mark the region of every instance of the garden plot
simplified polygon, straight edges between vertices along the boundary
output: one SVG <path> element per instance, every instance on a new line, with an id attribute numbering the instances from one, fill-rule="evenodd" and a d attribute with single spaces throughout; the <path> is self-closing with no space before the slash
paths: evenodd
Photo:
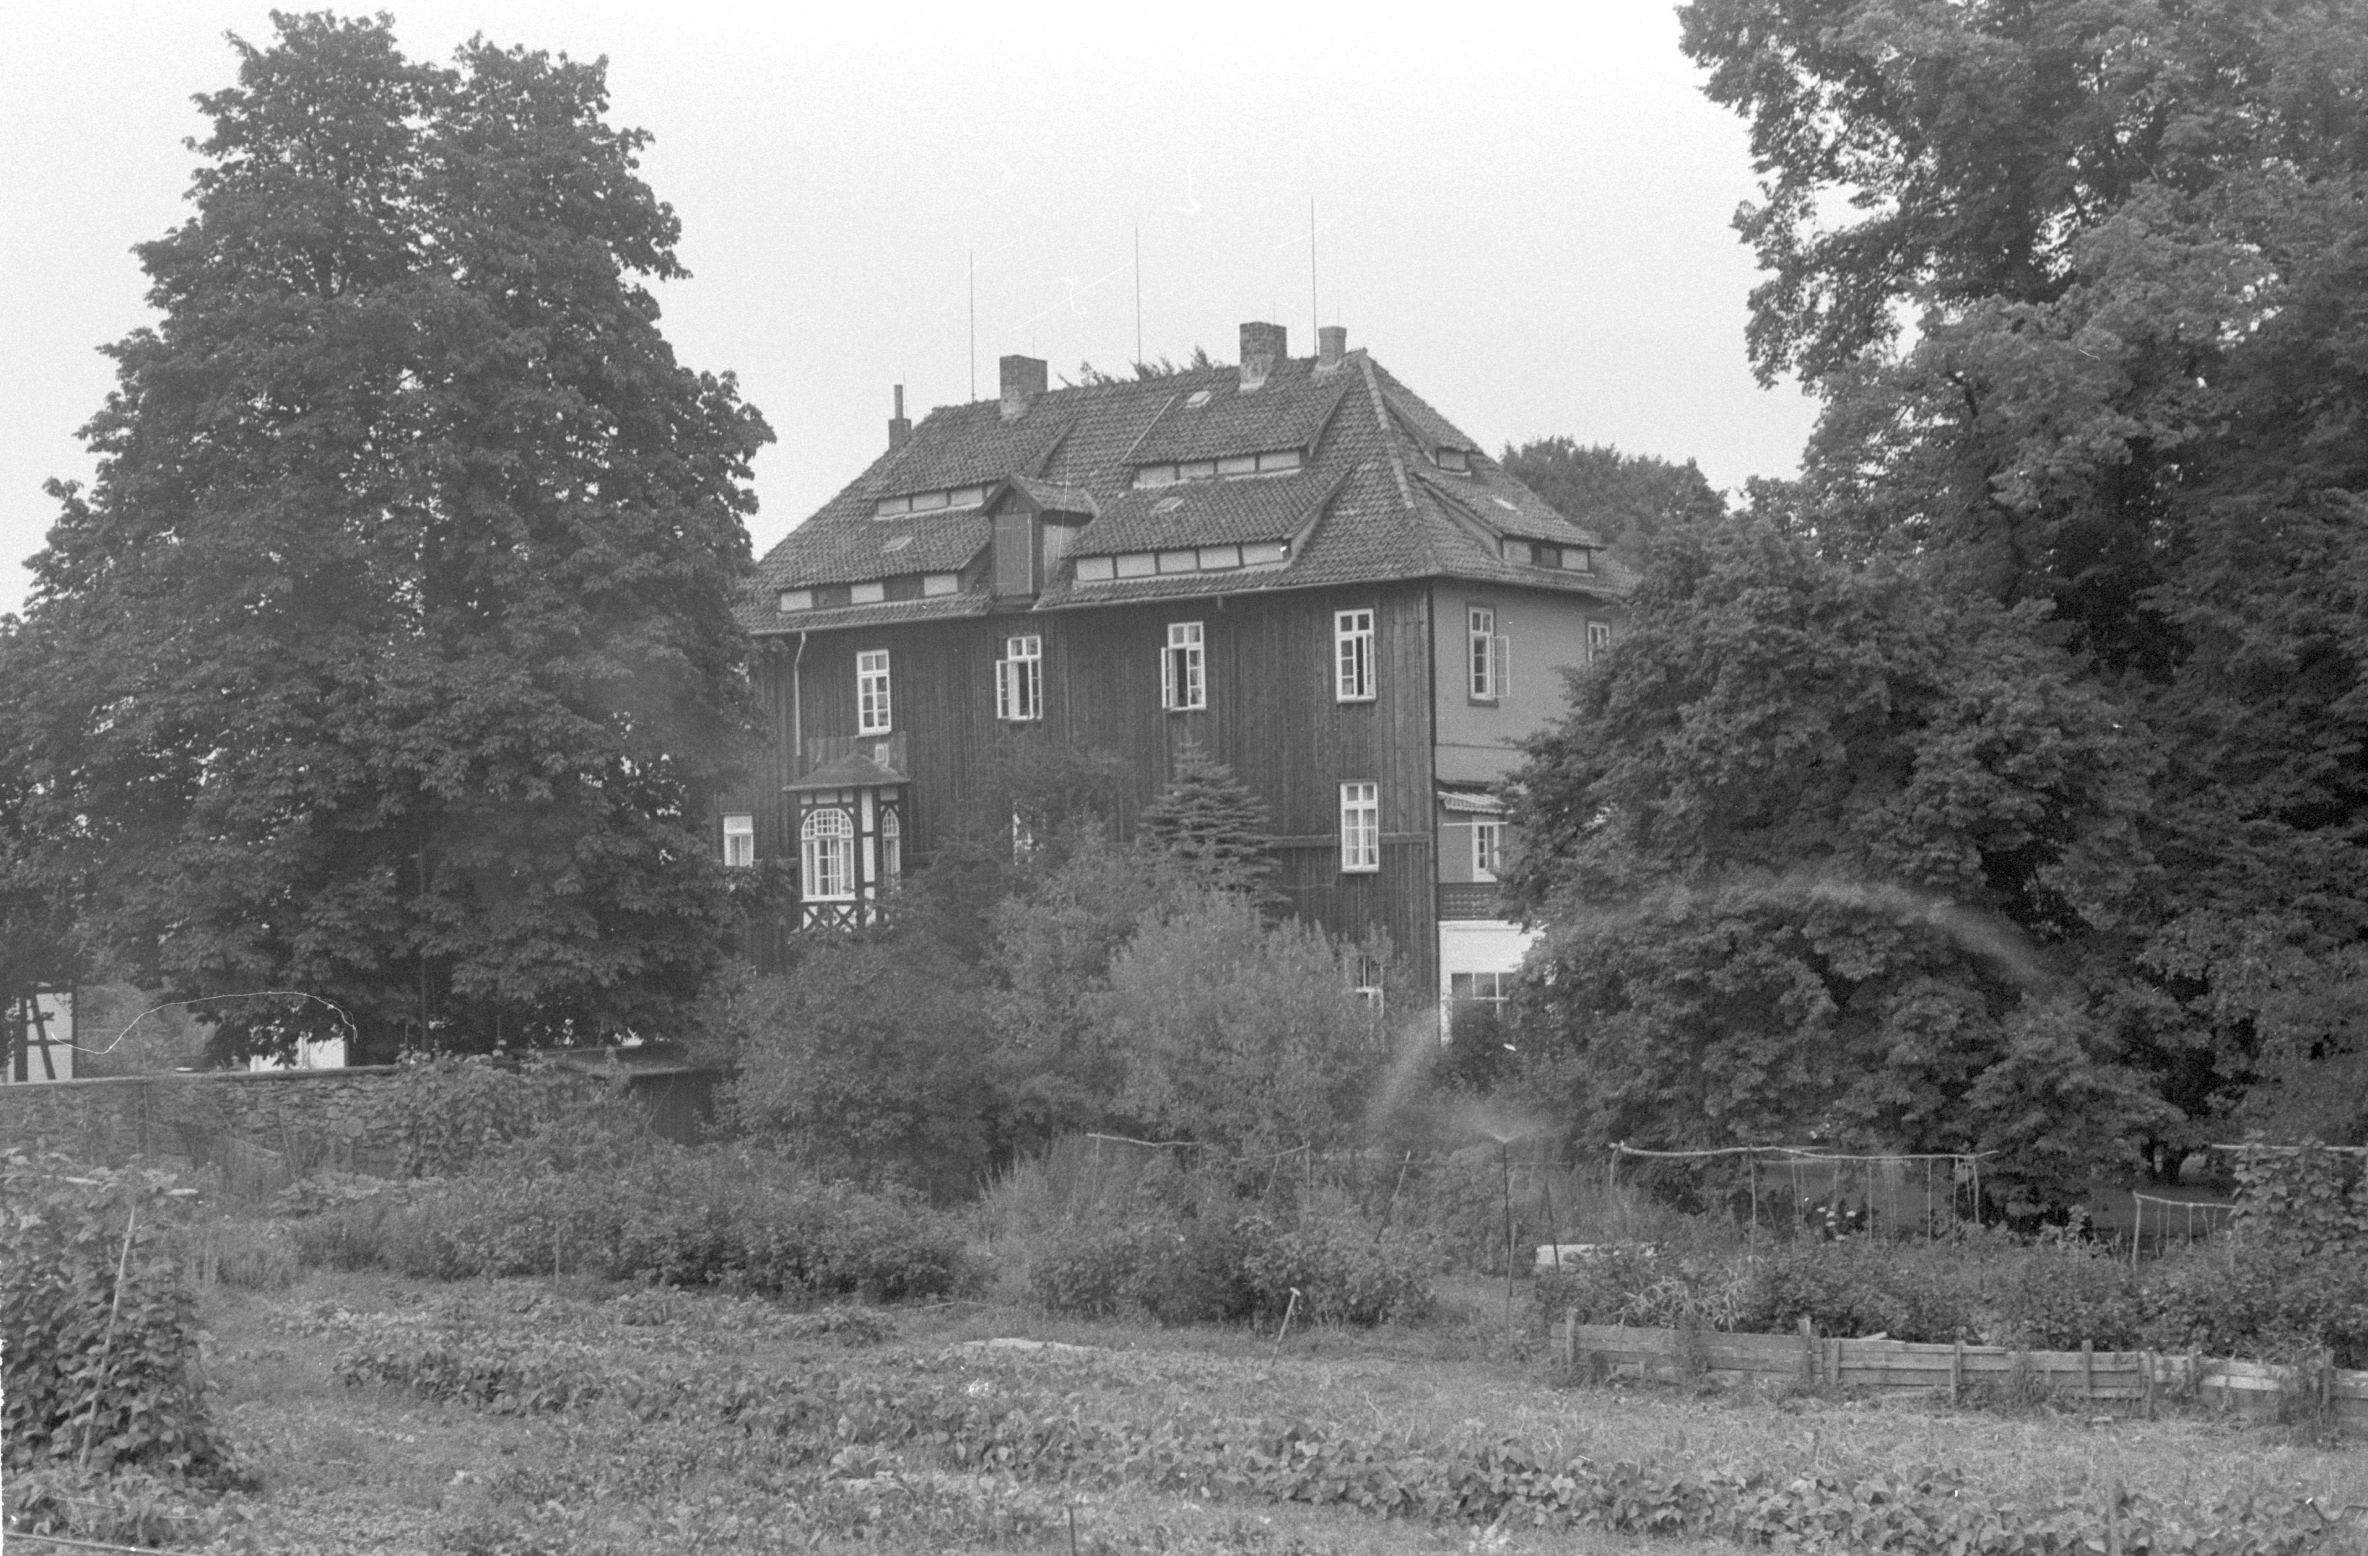
<path id="1" fill-rule="evenodd" d="M 2000 1414 L 1814 1396 L 1744 1400 L 1658 1389 L 1543 1386 L 1542 1355 L 1497 1328 L 1493 1287 L 1451 1285 L 1440 1316 L 1423 1325 L 1256 1336 L 1242 1329 L 1055 1320 L 1023 1307 L 795 1308 L 716 1293 L 655 1293 L 572 1280 L 418 1284 L 382 1276 L 313 1274 L 283 1293 L 209 1293 L 210 1358 L 223 1422 L 259 1479 L 215 1510 L 214 1547 L 225 1551 L 558 1552 L 1067 1549 L 1073 1518 L 1080 1552 L 1708 1551 L 1731 1544 L 1697 1531 L 1646 1541 L 1587 1523 L 1585 1492 L 1608 1484 L 1634 1500 L 1627 1525 L 1686 1527 L 1686 1488 L 1827 1486 L 1861 1508 L 1868 1486 L 1940 1498 L 1933 1506 L 2016 1510 L 2070 1542 L 2085 1509 L 2101 1534 L 2104 1491 L 2206 1534 L 2245 1497 L 2259 1509 L 2368 1503 L 2368 1464 L 2282 1431 L 2192 1418 L 2110 1425 L 2042 1411 Z M 1828 1505 L 1818 1545 L 1848 1547 L 1838 1512 Z"/>

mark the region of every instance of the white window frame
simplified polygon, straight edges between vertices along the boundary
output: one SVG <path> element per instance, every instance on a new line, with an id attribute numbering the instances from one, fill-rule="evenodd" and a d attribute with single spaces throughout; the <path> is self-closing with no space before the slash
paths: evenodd
<path id="1" fill-rule="evenodd" d="M 1509 638 L 1496 630 L 1497 614 L 1493 607 L 1469 606 L 1467 610 L 1467 683 L 1471 702 L 1500 703 L 1507 695 L 1509 687 Z"/>
<path id="2" fill-rule="evenodd" d="M 1494 882 L 1498 880 L 1502 862 L 1504 822 L 1495 820 L 1484 820 L 1473 823 L 1472 871 L 1475 881 Z"/>
<path id="3" fill-rule="evenodd" d="M 887 734 L 893 730 L 893 718 L 890 652 L 884 649 L 858 652 L 857 660 L 858 733 L 864 735 Z"/>
<path id="4" fill-rule="evenodd" d="M 1510 998 L 1511 991 L 1508 985 L 1518 980 L 1518 971 L 1490 971 L 1486 972 L 1458 972 L 1450 975 L 1450 1009 L 1483 1006 L 1491 1007 L 1501 1016 Z"/>
<path id="5" fill-rule="evenodd" d="M 889 806 L 881 809 L 878 830 L 882 883 L 892 885 L 900 879 L 902 871 L 901 842 L 901 820 L 899 807 Z"/>
<path id="6" fill-rule="evenodd" d="M 754 815 L 746 813 L 730 813 L 722 816 L 722 864 L 727 868 L 752 868 L 755 863 L 754 840 Z"/>
<path id="7" fill-rule="evenodd" d="M 1006 656 L 996 664 L 997 719 L 1009 722 L 1040 721 L 1043 715 L 1042 696 L 1042 641 L 1039 635 L 1009 637 L 1006 642 Z"/>
<path id="8" fill-rule="evenodd" d="M 1586 624 L 1587 663 L 1593 664 L 1610 649 L 1613 639 L 1613 627 L 1610 622 L 1590 620 Z"/>
<path id="9" fill-rule="evenodd" d="M 1161 663 L 1162 706 L 1171 711 L 1204 710 L 1207 706 L 1205 625 L 1199 621 L 1168 623 Z"/>
<path id="10" fill-rule="evenodd" d="M 1380 869 L 1380 825 L 1378 783 L 1374 781 L 1345 781 L 1340 784 L 1340 869 L 1342 873 L 1375 873 Z"/>
<path id="11" fill-rule="evenodd" d="M 1335 612 L 1335 679 L 1336 701 L 1343 703 L 1373 701 L 1377 695 L 1374 655 L 1376 612 L 1370 608 Z"/>
<path id="12" fill-rule="evenodd" d="M 809 811 L 801 823 L 801 899 L 808 901 L 850 901 L 856 896 L 855 865 L 856 828 L 848 811 L 837 807 L 819 807 Z"/>

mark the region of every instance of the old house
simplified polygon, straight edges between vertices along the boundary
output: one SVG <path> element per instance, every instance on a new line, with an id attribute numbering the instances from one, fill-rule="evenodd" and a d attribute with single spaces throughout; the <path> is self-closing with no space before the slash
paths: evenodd
<path id="1" fill-rule="evenodd" d="M 1283 893 L 1335 933 L 1385 928 L 1419 980 L 1445 999 L 1492 1000 L 1524 949 L 1518 928 L 1502 919 L 1493 882 L 1507 836 L 1491 787 L 1516 761 L 1510 744 L 1561 711 L 1561 667 L 1582 663 L 1614 637 L 1631 575 L 1589 532 L 1506 475 L 1482 449 L 1336 328 L 1321 329 L 1315 356 L 1291 357 L 1282 325 L 1243 324 L 1239 365 L 1050 389 L 1043 361 L 1003 357 L 999 398 L 939 408 L 915 425 L 897 409 L 882 456 L 765 557 L 743 622 L 765 645 L 759 669 L 777 740 L 767 780 L 721 818 L 725 862 L 794 858 L 806 923 L 857 923 L 945 838 L 997 728 L 1118 753 L 1134 765 L 1137 806 L 1155 795 L 1188 740 L 1229 764 L 1270 805 Z"/>

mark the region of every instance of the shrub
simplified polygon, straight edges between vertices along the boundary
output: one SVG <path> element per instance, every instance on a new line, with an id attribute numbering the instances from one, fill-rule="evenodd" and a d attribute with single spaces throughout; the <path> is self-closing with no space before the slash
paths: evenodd
<path id="1" fill-rule="evenodd" d="M 1820 1333 L 1849 1336 L 1884 1334 L 1903 1340 L 1934 1344 L 1968 1336 L 1976 1329 L 1976 1314 L 1967 1297 L 1961 1258 L 1859 1238 L 1832 1242 L 1802 1239 L 1780 1245 L 1756 1264 L 1751 1290 L 1741 1305 L 1740 1327 L 1761 1332 L 1783 1332 L 1807 1317 Z"/>
<path id="2" fill-rule="evenodd" d="M 2299 1257 L 2290 1248 L 2240 1240 L 2231 1245 L 2167 1257 L 2146 1269 L 2138 1295 L 2144 1343 L 2154 1348 L 2288 1362 L 2331 1351 L 2337 1367 L 2368 1368 L 2368 1266 L 2352 1259 Z"/>
<path id="3" fill-rule="evenodd" d="M 484 1177 L 422 1185 L 398 1201 L 368 1200 L 294 1223 L 295 1238 L 308 1260 L 354 1267 L 376 1262 L 412 1277 L 444 1280 L 569 1272 L 669 1286 L 718 1286 L 778 1295 L 810 1297 L 856 1295 L 888 1302 L 963 1290 L 971 1276 L 952 1224 L 909 1195 L 872 1193 L 804 1178 L 785 1162 L 750 1151 L 653 1146 L 643 1156 L 613 1168 L 548 1171 L 510 1179 Z"/>
<path id="4" fill-rule="evenodd" d="M 1029 1264 L 1030 1294 L 1052 1312 L 1090 1318 L 1114 1317 L 1147 1306 L 1147 1280 L 1152 1264 L 1146 1245 L 1152 1234 L 1138 1226 L 1083 1220 L 1052 1232 Z"/>
<path id="5" fill-rule="evenodd" d="M 281 1226 L 238 1218 L 221 1218 L 191 1229 L 187 1235 L 187 1266 L 195 1284 L 218 1284 L 253 1290 L 280 1290 L 291 1284 L 299 1270 L 298 1250 L 292 1237 Z"/>
<path id="6" fill-rule="evenodd" d="M 2035 1350 L 2070 1350 L 2086 1341 L 2105 1349 L 2133 1348 L 2140 1345 L 2143 1315 L 2135 1276 L 2127 1266 L 2096 1244 L 2043 1242 L 2014 1256 L 1997 1293 L 1993 1341 Z"/>
<path id="7" fill-rule="evenodd" d="M 1429 1272 L 1437 1256 L 1427 1236 L 1383 1227 L 1341 1196 L 1321 1194 L 1293 1209 L 1271 1211 L 1243 1203 L 1216 1173 L 1158 1176 L 1115 1205 L 1060 1223 L 1047 1233 L 1030 1266 L 1030 1294 L 1052 1311 L 1096 1318 L 1141 1311 L 1166 1324 L 1236 1321 L 1253 1316 L 1280 1321 L 1297 1289 L 1297 1320 L 1365 1325 L 1420 1316 L 1430 1303 Z"/>
<path id="8" fill-rule="evenodd" d="M 12 1153 L 0 1159 L 0 1334 L 8 1338 L 0 1372 L 0 1432 L 12 1474 L 57 1461 L 83 1462 L 104 1472 L 120 1465 L 179 1475 L 212 1475 L 229 1469 L 229 1449 L 215 1431 L 203 1394 L 194 1303 L 171 1239 L 175 1192 L 169 1178 L 135 1169 L 90 1169 L 58 1158 Z"/>
<path id="9" fill-rule="evenodd" d="M 1292 1290 L 1299 1291 L 1298 1312 L 1303 1321 L 1368 1325 L 1424 1317 L 1431 1303 L 1428 1271 L 1436 1256 L 1428 1240 L 1402 1230 L 1384 1230 L 1341 1200 L 1320 1199 L 1293 1219 L 1250 1213 L 1239 1222 L 1241 1272 L 1258 1314 L 1279 1320 L 1289 1307 Z"/>
<path id="10" fill-rule="evenodd" d="M 417 1176 L 464 1173 L 484 1158 L 541 1132 L 555 1114 L 574 1110 L 576 1085 L 539 1062 L 516 1064 L 481 1055 L 431 1059 L 405 1064 L 385 1105 L 402 1143 L 405 1172 Z"/>

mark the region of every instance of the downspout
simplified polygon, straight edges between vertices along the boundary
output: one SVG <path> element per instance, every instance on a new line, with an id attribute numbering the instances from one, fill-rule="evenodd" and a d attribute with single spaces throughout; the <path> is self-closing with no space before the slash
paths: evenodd
<path id="1" fill-rule="evenodd" d="M 800 776 L 803 758 L 802 737 L 802 687 L 801 674 L 802 658 L 808 634 L 802 629 L 798 635 L 798 645 L 793 659 L 792 674 L 790 775 L 793 780 Z"/>

